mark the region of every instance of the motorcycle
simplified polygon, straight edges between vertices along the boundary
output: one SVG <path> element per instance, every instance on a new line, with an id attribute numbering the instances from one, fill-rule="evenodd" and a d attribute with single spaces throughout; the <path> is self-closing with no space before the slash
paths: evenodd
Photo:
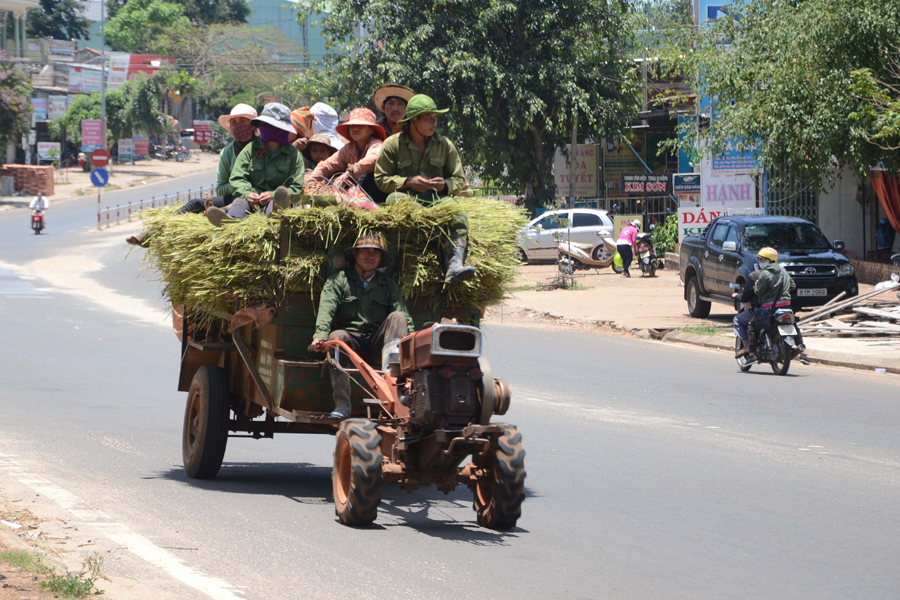
<path id="1" fill-rule="evenodd" d="M 900 267 L 900 253 L 898 253 L 891 256 L 891 262 L 892 266 L 899 267 Z"/>
<path id="2" fill-rule="evenodd" d="M 42 210 L 38 209 L 34 209 L 32 213 L 31 220 L 31 227 L 33 230 L 35 235 L 39 235 L 44 227 L 44 222 L 43 217 Z"/>
<path id="3" fill-rule="evenodd" d="M 596 234 L 601 238 L 602 244 L 593 245 L 588 243 L 569 242 L 562 240 L 558 240 L 559 263 L 564 274 L 572 275 L 576 270 L 585 270 L 605 268 L 612 266 L 616 271 L 615 260 L 617 253 L 615 244 L 606 230 L 602 230 Z"/>
<path id="4" fill-rule="evenodd" d="M 655 277 L 657 269 L 664 269 L 664 263 L 657 257 L 650 233 L 641 233 L 637 235 L 636 244 L 638 263 L 643 274 L 647 274 L 651 277 Z"/>
<path id="5" fill-rule="evenodd" d="M 79 152 L 77 155 L 77 162 L 84 172 L 89 172 L 91 169 L 91 165 L 89 160 L 84 152 Z"/>
<path id="6" fill-rule="evenodd" d="M 799 334 L 795 321 L 794 312 L 786 307 L 769 313 L 764 321 L 757 316 L 754 322 L 754 328 L 757 338 L 757 346 L 754 360 L 749 360 L 746 355 L 736 359 L 739 369 L 743 372 L 749 371 L 753 364 L 760 363 L 768 363 L 776 375 L 787 375 L 792 358 L 800 353 L 800 348 L 796 340 Z M 742 342 L 736 335 L 735 340 L 735 349 L 736 353 L 742 346 Z M 764 313 L 764 308 L 759 310 Z"/>

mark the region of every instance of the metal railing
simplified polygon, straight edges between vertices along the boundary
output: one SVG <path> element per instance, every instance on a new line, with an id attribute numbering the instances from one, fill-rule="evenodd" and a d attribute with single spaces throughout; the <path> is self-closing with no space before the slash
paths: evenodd
<path id="1" fill-rule="evenodd" d="M 161 196 L 153 196 L 149 199 L 144 199 L 136 202 L 132 202 L 122 205 L 108 206 L 102 209 L 98 207 L 97 220 L 97 227 L 99 231 L 113 226 L 131 222 L 135 217 L 140 219 L 144 210 L 174 205 L 181 205 L 195 199 L 204 200 L 207 194 L 214 194 L 214 186 L 207 186 L 175 193 Z"/>

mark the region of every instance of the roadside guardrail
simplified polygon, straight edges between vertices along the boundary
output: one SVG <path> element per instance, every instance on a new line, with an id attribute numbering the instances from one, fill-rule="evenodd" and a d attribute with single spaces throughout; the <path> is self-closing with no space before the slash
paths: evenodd
<path id="1" fill-rule="evenodd" d="M 180 205 L 194 199 L 204 200 L 207 194 L 214 194 L 214 186 L 205 186 L 194 189 L 190 188 L 183 192 L 178 192 L 174 194 L 167 194 L 160 196 L 153 196 L 149 199 L 145 199 L 135 202 L 130 202 L 123 205 L 107 206 L 102 209 L 98 207 L 97 220 L 97 230 L 107 229 L 113 226 L 131 222 L 135 218 L 141 219 L 141 212 L 147 209 L 158 208 L 173 205 Z"/>

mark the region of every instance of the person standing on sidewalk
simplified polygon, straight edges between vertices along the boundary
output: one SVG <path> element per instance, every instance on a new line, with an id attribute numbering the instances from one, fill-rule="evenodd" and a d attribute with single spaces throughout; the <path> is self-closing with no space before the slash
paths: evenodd
<path id="1" fill-rule="evenodd" d="M 641 224 L 639 220 L 634 220 L 621 230 L 617 242 L 617 250 L 621 257 L 623 262 L 623 275 L 630 278 L 630 266 L 633 260 L 636 240 Z"/>

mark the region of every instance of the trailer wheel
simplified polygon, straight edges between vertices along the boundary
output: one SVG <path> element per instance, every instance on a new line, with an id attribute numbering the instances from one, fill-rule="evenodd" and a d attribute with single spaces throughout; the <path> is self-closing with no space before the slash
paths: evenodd
<path id="1" fill-rule="evenodd" d="M 347 419 L 342 422 L 337 433 L 332 477 L 333 485 L 333 495 L 336 514 L 342 524 L 354 526 L 368 525 L 375 521 L 381 498 L 383 455 L 380 448 L 381 438 L 374 422 L 364 419 Z"/>
<path id="2" fill-rule="evenodd" d="M 229 388 L 227 376 L 223 368 L 205 365 L 198 370 L 191 383 L 186 407 L 183 431 L 183 461 L 185 470 L 189 477 L 199 479 L 213 479 L 220 469 L 226 448 L 229 420 Z"/>
<path id="3" fill-rule="evenodd" d="M 474 495 L 474 506 L 479 524 L 490 529 L 501 530 L 513 528 L 521 514 L 521 505 L 525 497 L 524 483 L 526 475 L 524 464 L 525 452 L 522 446 L 522 437 L 515 426 L 503 424 L 503 434 L 495 440 L 480 467 L 488 472 L 475 484 Z"/>

